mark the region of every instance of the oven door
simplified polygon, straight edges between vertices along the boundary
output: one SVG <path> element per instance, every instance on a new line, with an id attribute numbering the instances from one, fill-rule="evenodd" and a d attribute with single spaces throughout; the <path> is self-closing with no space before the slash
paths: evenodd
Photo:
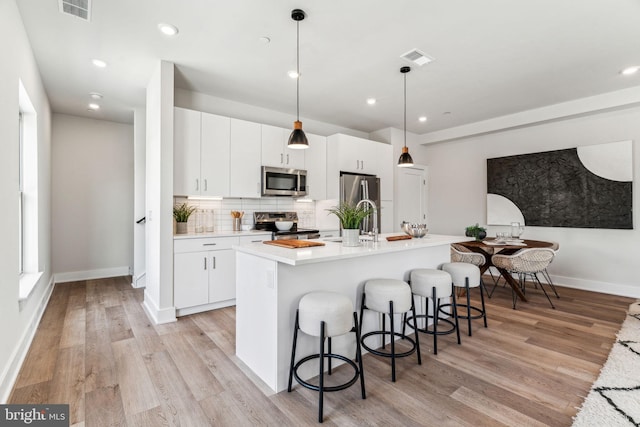
<path id="1" fill-rule="evenodd" d="M 306 195 L 306 171 L 304 170 L 279 168 L 262 166 L 262 196 L 278 196 L 301 197 Z"/>

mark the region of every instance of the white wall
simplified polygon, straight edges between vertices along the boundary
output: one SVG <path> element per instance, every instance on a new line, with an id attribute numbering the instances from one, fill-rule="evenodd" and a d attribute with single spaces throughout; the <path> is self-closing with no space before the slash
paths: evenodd
<path id="1" fill-rule="evenodd" d="M 54 113 L 52 125 L 52 257 L 53 269 L 57 282 L 126 275 L 133 263 L 133 125 L 125 124 Z"/>
<path id="2" fill-rule="evenodd" d="M 434 233 L 451 234 L 462 234 L 465 226 L 477 223 L 486 224 L 486 159 L 496 157 L 546 151 L 626 140 L 634 140 L 634 181 L 638 183 L 640 166 L 640 108 L 636 107 L 597 113 L 525 127 L 464 138 L 444 143 L 423 146 L 415 154 L 413 159 L 429 165 L 429 194 L 428 215 L 430 228 Z M 565 228 L 526 227 L 524 238 L 559 241 L 561 249 L 549 270 L 559 284 L 617 294 L 640 297 L 640 284 L 635 265 L 640 251 L 639 210 L 640 192 L 636 183 L 634 190 L 634 230 L 579 229 Z M 489 236 L 502 228 L 489 226 Z"/>
<path id="3" fill-rule="evenodd" d="M 144 287 L 146 278 L 145 257 L 145 237 L 146 223 L 137 224 L 136 222 L 146 216 L 145 201 L 146 153 L 146 109 L 139 108 L 135 110 L 134 115 L 134 201 L 133 218 L 134 252 L 132 285 L 135 287 Z"/>
<path id="4" fill-rule="evenodd" d="M 175 321 L 175 309 L 173 305 L 173 138 L 174 84 L 174 64 L 160 60 L 147 86 L 146 111 L 146 172 L 145 205 L 147 210 L 146 237 L 145 247 L 146 283 L 144 298 L 144 306 L 147 313 L 156 323 Z"/>
<path id="5" fill-rule="evenodd" d="M 0 234 L 2 241 L 0 249 L 0 403 L 5 403 L 9 393 L 49 295 L 52 287 L 50 226 L 50 152 L 51 114 L 49 104 L 15 0 L 2 0 L 0 4 L 0 57 L 2 61 L 0 68 L 0 198 L 2 205 L 0 212 Z M 18 95 L 19 79 L 23 83 L 37 114 L 38 140 L 38 227 L 39 269 L 43 274 L 30 296 L 22 302 L 18 301 L 19 282 L 18 271 L 18 144 Z"/>

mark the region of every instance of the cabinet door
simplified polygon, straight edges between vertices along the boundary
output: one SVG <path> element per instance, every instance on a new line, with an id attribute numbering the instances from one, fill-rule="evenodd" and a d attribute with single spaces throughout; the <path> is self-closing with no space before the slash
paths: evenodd
<path id="1" fill-rule="evenodd" d="M 344 135 L 340 138 L 338 150 L 339 150 L 339 170 L 354 173 L 361 173 L 363 172 L 361 159 L 363 152 L 366 148 L 358 139 Z"/>
<path id="2" fill-rule="evenodd" d="M 191 252 L 189 253 L 178 253 L 174 255 L 174 304 L 177 309 L 196 306 L 208 303 L 209 299 L 208 276 L 209 278 L 208 267 L 209 267 L 208 252 Z"/>
<path id="3" fill-rule="evenodd" d="M 284 129 L 283 138 L 284 167 L 291 169 L 305 169 L 305 156 L 308 149 L 294 149 L 288 148 L 288 140 L 292 132 L 292 129 Z M 306 134 L 310 144 L 311 146 L 311 141 L 309 139 L 309 134 Z"/>
<path id="4" fill-rule="evenodd" d="M 229 196 L 229 168 L 230 146 L 230 118 L 206 113 L 202 113 L 201 122 L 201 153 L 200 160 L 201 196 Z"/>
<path id="5" fill-rule="evenodd" d="M 190 195 L 200 195 L 201 188 L 200 175 L 200 164 L 201 116 L 201 112 L 180 108 L 174 108 L 174 194 L 187 196 Z"/>
<path id="6" fill-rule="evenodd" d="M 231 119 L 230 152 L 230 197 L 237 197 L 259 198 L 261 193 L 260 189 L 261 161 L 261 124 L 235 119 Z"/>
<path id="7" fill-rule="evenodd" d="M 261 129 L 262 166 L 284 167 L 285 163 L 285 157 L 283 151 L 284 129 L 282 128 L 262 124 Z"/>
<path id="8" fill-rule="evenodd" d="M 326 138 L 321 136 L 311 134 L 307 134 L 309 144 L 309 148 L 304 151 L 307 174 L 308 198 L 315 200 L 323 200 L 327 198 L 327 167 Z"/>
<path id="9" fill-rule="evenodd" d="M 221 250 L 219 251 L 211 251 L 209 258 L 211 260 L 209 272 L 209 287 L 208 291 L 209 297 L 209 303 L 213 303 L 233 299 L 236 297 L 235 270 L 235 250 Z"/>

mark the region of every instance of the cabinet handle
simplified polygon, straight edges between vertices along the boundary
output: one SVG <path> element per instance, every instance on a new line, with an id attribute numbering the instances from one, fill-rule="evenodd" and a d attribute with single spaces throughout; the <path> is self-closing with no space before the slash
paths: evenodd
<path id="1" fill-rule="evenodd" d="M 207 243 L 203 244 L 203 246 L 214 246 L 218 244 L 216 243 Z"/>
<path id="2" fill-rule="evenodd" d="M 286 157 L 286 163 L 288 166 L 289 162 L 289 154 L 287 154 Z"/>
<path id="3" fill-rule="evenodd" d="M 204 270 L 207 270 L 207 259 L 208 258 L 204 257 Z"/>
<path id="4" fill-rule="evenodd" d="M 199 179 L 194 180 L 196 181 L 196 186 L 195 190 L 198 191 L 199 191 Z"/>
<path id="5" fill-rule="evenodd" d="M 261 191 L 261 184 L 259 181 L 257 184 L 257 194 L 260 195 Z"/>
<path id="6" fill-rule="evenodd" d="M 204 191 L 207 191 L 208 189 L 208 184 L 207 179 L 204 179 Z"/>
<path id="7" fill-rule="evenodd" d="M 280 153 L 281 161 L 280 159 L 281 164 L 284 162 L 283 157 L 283 153 Z"/>
<path id="8" fill-rule="evenodd" d="M 326 238 L 334 237 L 333 234 L 329 234 L 327 235 L 323 236 Z"/>
<path id="9" fill-rule="evenodd" d="M 262 240 L 252 240 L 251 242 L 253 243 L 258 242 L 262 242 Z"/>
<path id="10" fill-rule="evenodd" d="M 357 160 L 356 161 L 357 164 L 356 169 L 359 169 L 359 162 L 361 161 Z"/>
<path id="11" fill-rule="evenodd" d="M 214 257 L 216 256 L 212 257 L 212 264 L 213 262 L 212 268 L 215 269 L 216 269 L 216 257 Z"/>

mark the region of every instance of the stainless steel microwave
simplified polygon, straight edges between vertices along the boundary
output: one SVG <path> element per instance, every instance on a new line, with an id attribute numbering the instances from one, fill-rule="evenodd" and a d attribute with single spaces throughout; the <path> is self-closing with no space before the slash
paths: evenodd
<path id="1" fill-rule="evenodd" d="M 307 170 L 279 168 L 266 166 L 262 166 L 262 196 L 278 196 L 301 197 L 306 196 L 307 192 L 306 178 L 307 174 Z"/>

